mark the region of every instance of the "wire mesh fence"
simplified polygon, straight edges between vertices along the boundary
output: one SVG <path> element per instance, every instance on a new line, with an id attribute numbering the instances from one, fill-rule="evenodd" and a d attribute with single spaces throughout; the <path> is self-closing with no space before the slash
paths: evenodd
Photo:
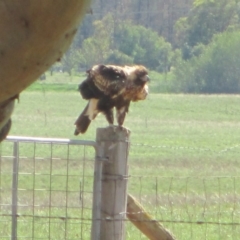
<path id="1" fill-rule="evenodd" d="M 240 207 L 239 203 L 240 193 L 238 183 L 239 177 L 183 177 L 138 177 L 130 179 L 130 188 L 133 182 L 138 182 L 138 187 L 141 191 L 134 194 L 145 208 L 149 214 L 153 216 L 155 220 L 161 223 L 175 235 L 177 239 L 237 239 L 239 235 L 240 229 L 239 214 Z M 148 188 L 152 185 L 152 189 Z M 135 214 L 141 214 L 140 212 Z"/>
<path id="2" fill-rule="evenodd" d="M 92 216 L 92 194 L 94 166 L 94 142 L 56 140 L 18 141 L 13 139 L 1 144 L 0 173 L 0 200 L 1 216 L 0 225 L 1 239 L 15 239 L 32 239 L 90 239 Z M 167 166 L 164 166 L 165 172 L 160 167 L 164 163 L 159 163 L 159 168 L 154 164 L 156 171 L 153 176 L 136 175 L 138 167 L 148 170 L 144 163 L 137 162 L 137 156 L 133 151 L 154 151 L 147 146 L 132 144 L 130 154 L 130 174 L 128 180 L 128 192 L 136 198 L 153 218 L 161 223 L 173 233 L 177 239 L 237 239 L 240 233 L 240 223 L 239 219 L 240 209 L 240 188 L 238 176 L 228 176 L 200 175 L 185 176 L 182 168 L 182 175 L 169 176 L 165 175 Z M 126 219 L 127 223 L 126 239 L 148 239 Z M 183 164 L 183 168 L 200 167 L 195 164 Z M 153 148 L 158 151 L 161 146 Z M 153 168 L 148 161 L 149 168 Z M 169 168 L 173 167 L 169 161 Z M 131 168 L 137 168 L 133 172 Z M 141 214 L 141 212 L 134 213 Z"/>
<path id="3" fill-rule="evenodd" d="M 240 223 L 239 219 L 240 209 L 240 190 L 238 170 L 239 163 L 235 157 L 224 162 L 221 158 L 225 159 L 227 155 L 235 155 L 239 153 L 238 146 L 230 147 L 225 146 L 222 150 L 210 148 L 170 146 L 165 145 L 161 146 L 150 146 L 142 144 L 132 144 L 130 154 L 131 164 L 130 173 L 141 173 L 146 172 L 146 175 L 131 175 L 129 182 L 129 193 L 133 194 L 153 218 L 161 223 L 175 235 L 177 239 L 238 239 L 240 231 Z M 155 162 L 154 154 L 162 155 Z M 148 239 L 146 238 L 139 235 L 139 239 Z M 146 155 L 146 159 L 139 156 Z M 149 160 L 148 156 L 151 156 Z"/>
<path id="4" fill-rule="evenodd" d="M 0 225 L 1 239 L 18 239 L 84 239 L 84 236 L 90 232 L 91 222 L 91 213 L 93 170 L 93 162 L 94 150 L 92 149 L 93 143 L 89 141 L 80 143 L 75 141 L 54 140 L 13 138 L 12 140 L 3 143 L 1 147 L 0 170 L 0 200 L 1 216 Z"/>

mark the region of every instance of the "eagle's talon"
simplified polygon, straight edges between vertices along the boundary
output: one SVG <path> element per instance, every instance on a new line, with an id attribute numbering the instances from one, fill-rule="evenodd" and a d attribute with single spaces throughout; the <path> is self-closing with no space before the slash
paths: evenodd
<path id="1" fill-rule="evenodd" d="M 120 125 L 117 127 L 121 130 L 122 130 L 126 129 L 121 125 Z"/>

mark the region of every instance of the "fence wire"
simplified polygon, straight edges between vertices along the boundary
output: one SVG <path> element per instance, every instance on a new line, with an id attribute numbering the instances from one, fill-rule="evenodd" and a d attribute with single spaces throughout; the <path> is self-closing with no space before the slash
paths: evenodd
<path id="1" fill-rule="evenodd" d="M 94 149 L 89 146 L 76 145 L 47 142 L 17 142 L 17 159 L 16 156 L 15 141 L 9 141 L 1 144 L 0 171 L 0 227 L 1 239 L 8 239 L 12 236 L 15 226 L 15 239 L 90 239 L 92 216 L 92 193 L 94 165 Z M 142 170 L 147 168 L 144 163 L 137 162 L 138 158 L 135 152 L 141 151 L 154 151 L 146 145 L 144 150 L 142 145 L 132 144 L 130 154 L 130 170 L 128 191 L 139 201 L 155 221 L 159 221 L 179 239 L 237 239 L 240 233 L 240 185 L 238 176 L 232 176 L 208 174 L 202 175 L 200 170 L 198 176 L 194 170 L 191 177 L 186 175 L 182 168 L 199 168 L 196 163 L 182 166 L 181 174 L 176 172 L 175 176 L 164 176 L 164 169 L 174 167 L 171 163 L 166 164 L 161 171 L 161 167 L 164 163 L 160 161 L 157 169 L 153 158 L 153 167 L 148 160 L 148 168 L 152 171 L 152 175 L 144 176 Z M 127 220 L 127 230 L 126 239 L 147 239 Z M 15 197 L 14 194 L 14 175 L 17 183 Z M 16 198 L 16 215 L 13 214 L 14 206 L 14 197 Z M 140 175 L 136 174 L 141 167 Z M 175 161 L 176 167 L 180 166 Z M 140 211 L 134 214 L 141 214 Z M 15 218 L 15 225 L 12 224 Z M 152 148 L 158 150 L 156 146 Z"/>
<path id="2" fill-rule="evenodd" d="M 90 239 L 84 235 L 90 232 L 91 224 L 89 220 L 91 218 L 92 198 L 93 166 L 94 153 L 93 149 L 88 146 L 75 145 L 62 143 L 51 143 L 28 141 L 30 142 L 4 142 L 1 146 L 0 171 L 0 225 L 1 239 L 9 239 L 10 235 L 14 239 Z M 17 144 L 17 156 L 13 154 L 14 144 Z M 16 216 L 13 216 L 14 210 L 14 203 L 16 203 Z M 12 184 L 16 178 L 16 186 Z"/>
<path id="3" fill-rule="evenodd" d="M 130 161 L 131 163 L 129 185 L 129 193 L 135 196 L 145 209 L 155 220 L 160 222 L 176 236 L 176 239 L 207 239 L 238 239 L 240 232 L 240 189 L 238 169 L 239 169 L 239 163 L 235 157 L 226 161 L 225 158 L 234 153 L 234 156 L 240 154 L 238 145 L 231 145 L 218 149 L 177 146 L 153 146 L 146 144 L 131 144 Z M 139 234 L 139 239 L 148 239 L 143 236 Z M 135 214 L 141 214 L 141 211 Z M 199 159 L 196 159 L 196 154 Z"/>

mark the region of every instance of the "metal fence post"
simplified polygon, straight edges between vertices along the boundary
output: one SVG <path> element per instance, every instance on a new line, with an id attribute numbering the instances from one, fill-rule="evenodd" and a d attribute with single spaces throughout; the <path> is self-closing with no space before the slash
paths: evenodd
<path id="1" fill-rule="evenodd" d="M 106 128 L 101 128 L 97 129 L 97 152 L 96 165 L 99 169 L 95 169 L 95 177 L 98 177 L 94 181 L 93 210 L 98 212 L 93 213 L 92 240 L 125 240 L 125 234 L 126 207 L 127 199 L 127 190 L 128 168 L 127 162 L 128 158 L 129 142 L 129 137 L 130 133 L 127 129 L 114 126 Z M 101 171 L 101 173 L 97 173 L 96 171 Z M 99 187 L 99 190 L 94 188 Z"/>
<path id="2" fill-rule="evenodd" d="M 13 240 L 17 240 L 17 207 L 18 201 L 17 197 L 18 193 L 18 178 L 19 154 L 19 144 L 18 142 L 14 142 L 13 154 L 13 158 L 12 177 L 12 228 L 11 239 Z"/>

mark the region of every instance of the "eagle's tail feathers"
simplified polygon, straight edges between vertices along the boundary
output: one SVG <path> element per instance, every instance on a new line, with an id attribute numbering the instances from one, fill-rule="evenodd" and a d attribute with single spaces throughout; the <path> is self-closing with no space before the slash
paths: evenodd
<path id="1" fill-rule="evenodd" d="M 77 119 L 75 123 L 76 127 L 74 134 L 74 135 L 78 135 L 78 134 L 82 133 L 82 134 L 86 132 L 92 120 L 98 115 L 97 106 L 97 102 L 95 99 L 91 99 L 87 105 L 84 109 L 83 111 Z"/>
<path id="2" fill-rule="evenodd" d="M 91 120 L 90 120 L 88 115 L 86 115 L 86 114 L 88 107 L 89 104 L 88 104 L 80 115 L 77 119 L 75 123 L 76 127 L 74 134 L 75 135 L 77 135 L 81 133 L 82 134 L 86 132 L 91 122 Z"/>

